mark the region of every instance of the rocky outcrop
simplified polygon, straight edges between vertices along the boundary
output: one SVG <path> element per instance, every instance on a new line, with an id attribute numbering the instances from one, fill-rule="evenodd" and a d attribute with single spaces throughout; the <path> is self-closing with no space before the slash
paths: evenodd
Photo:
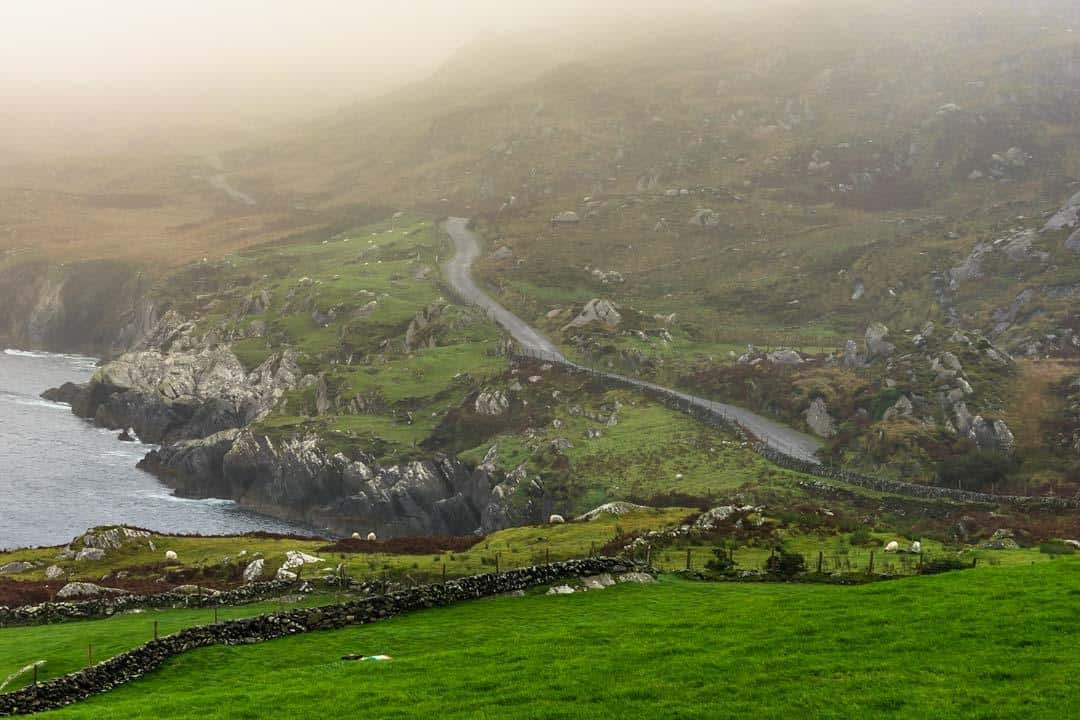
<path id="1" fill-rule="evenodd" d="M 780 349 L 767 354 L 767 359 L 774 365 L 789 367 L 794 367 L 804 364 L 803 358 L 797 351 L 790 349 Z"/>
<path id="2" fill-rule="evenodd" d="M 585 305 L 580 314 L 564 327 L 563 331 L 573 328 L 586 326 L 592 323 L 599 323 L 608 327 L 616 327 L 621 323 L 622 317 L 615 305 L 610 300 L 594 298 Z"/>
<path id="3" fill-rule="evenodd" d="M 1080 253 L 1080 229 L 1078 229 L 1069 236 L 1065 242 L 1065 248 L 1075 253 Z"/>
<path id="4" fill-rule="evenodd" d="M 819 397 L 812 401 L 805 414 L 807 424 L 813 432 L 820 437 L 827 438 L 833 437 L 836 433 L 835 423 L 828 410 L 826 402 L 823 398 Z"/>
<path id="5" fill-rule="evenodd" d="M 1052 216 L 1043 227 L 1043 231 L 1055 231 L 1074 228 L 1080 225 L 1080 192 L 1077 192 L 1066 201 L 1056 214 Z"/>
<path id="6" fill-rule="evenodd" d="M 721 220 L 720 215 L 711 209 L 698 209 L 688 222 L 691 225 L 701 227 L 710 228 L 718 226 Z"/>
<path id="7" fill-rule="evenodd" d="M 374 531 L 380 537 L 433 534 L 452 535 L 490 532 L 523 522 L 540 512 L 528 499 L 519 510 L 517 496 L 525 473 L 510 473 L 501 478 L 492 464 L 485 463 L 472 472 L 458 460 L 443 456 L 382 468 L 373 458 L 362 455 L 349 456 L 328 450 L 316 435 L 274 440 L 246 429 L 221 432 L 207 438 L 175 443 L 149 453 L 139 466 L 154 472 L 183 496 L 230 498 L 242 506 L 265 514 L 327 528 L 342 535 L 357 531 Z"/>
<path id="8" fill-rule="evenodd" d="M 408 326 L 404 342 L 406 350 L 410 351 L 423 348 L 432 348 L 437 346 L 437 337 L 441 327 L 441 319 L 443 308 L 442 304 L 434 303 L 418 312 Z"/>
<path id="9" fill-rule="evenodd" d="M 882 323 L 876 321 L 868 327 L 865 333 L 864 339 L 867 357 L 871 359 L 878 358 L 888 358 L 895 352 L 896 346 L 886 340 L 889 334 L 889 328 Z"/>
<path id="10" fill-rule="evenodd" d="M 100 586 L 92 583 L 80 582 L 74 582 L 64 585 L 56 594 L 57 600 L 68 600 L 92 598 L 104 595 L 119 595 L 128 594 L 124 590 Z"/>
<path id="11" fill-rule="evenodd" d="M 1012 432 L 1003 420 L 988 420 L 979 415 L 972 416 L 965 403 L 961 401 L 954 404 L 955 418 L 955 426 L 959 435 L 973 441 L 979 449 L 1011 452 L 1015 445 L 1015 439 Z"/>
<path id="12" fill-rule="evenodd" d="M 997 239 L 992 242 L 978 243 L 959 265 L 950 269 L 947 274 L 949 291 L 956 291 L 966 282 L 981 278 L 984 273 L 984 265 L 993 258 L 1002 258 L 1009 266 L 1024 265 L 1034 262 L 1043 263 L 1049 262 L 1050 256 L 1047 252 L 1035 249 L 1033 245 L 1038 237 L 1034 230 L 1024 229 Z"/>
<path id="13" fill-rule="evenodd" d="M 65 385 L 62 389 L 47 391 L 46 397 L 61 398 L 70 403 L 76 413 L 109 428 L 133 428 L 144 442 L 168 443 L 186 439 L 206 437 L 226 429 L 242 427 L 266 415 L 288 388 L 295 387 L 301 377 L 298 352 L 287 350 L 275 354 L 249 373 L 228 346 L 197 347 L 191 340 L 190 325 L 171 312 L 138 344 L 139 350 L 127 353 L 100 368 L 86 386 Z"/>
<path id="14" fill-rule="evenodd" d="M 485 390 L 478 394 L 474 404 L 475 411 L 478 415 L 487 416 L 498 416 L 504 414 L 509 408 L 510 402 L 505 392 L 498 390 Z"/>
<path id="15" fill-rule="evenodd" d="M 0 566 L 0 574 L 18 574 L 32 570 L 36 567 L 31 563 L 23 561 L 16 561 Z"/>

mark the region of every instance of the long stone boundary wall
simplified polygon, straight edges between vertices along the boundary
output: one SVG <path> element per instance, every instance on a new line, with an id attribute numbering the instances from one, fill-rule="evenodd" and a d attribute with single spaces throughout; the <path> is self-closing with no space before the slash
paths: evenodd
<path id="1" fill-rule="evenodd" d="M 105 595 L 95 599 L 73 602 L 50 602 L 12 608 L 0 605 L 0 627 L 49 624 L 77 620 L 106 618 L 119 612 L 141 609 L 175 608 L 180 607 L 193 608 L 248 604 L 275 597 L 286 591 L 295 584 L 291 581 L 274 581 L 254 583 L 235 589 L 213 593 L 187 593 L 171 591 L 150 595 Z"/>
<path id="2" fill-rule="evenodd" d="M 812 463 L 790 455 L 777 445 L 755 437 L 731 417 L 718 413 L 707 406 L 684 394 L 643 381 L 603 371 L 592 370 L 568 361 L 543 354 L 526 352 L 515 355 L 516 358 L 549 363 L 572 373 L 592 375 L 605 382 L 643 392 L 692 415 L 702 422 L 731 431 L 750 444 L 756 452 L 775 464 L 799 472 L 883 492 L 924 499 L 945 499 L 968 503 L 1012 505 L 1024 509 L 1074 509 L 1080 507 L 1080 499 L 1061 497 L 1000 495 L 878 478 L 819 463 Z"/>
<path id="3" fill-rule="evenodd" d="M 159 667 L 167 660 L 190 650 L 221 644 L 230 645 L 251 644 L 316 630 L 331 630 L 370 623 L 416 610 L 445 606 L 455 602 L 497 595 L 547 584 L 567 578 L 606 573 L 620 573 L 637 568 L 634 564 L 611 558 L 590 558 L 475 576 L 322 607 L 292 610 L 185 629 L 66 676 L 0 696 L 0 716 L 20 715 L 60 708 L 142 677 Z"/>

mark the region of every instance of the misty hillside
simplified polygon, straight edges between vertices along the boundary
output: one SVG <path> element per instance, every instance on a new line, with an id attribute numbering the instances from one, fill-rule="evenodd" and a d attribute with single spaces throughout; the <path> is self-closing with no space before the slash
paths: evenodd
<path id="1" fill-rule="evenodd" d="M 1052 493 L 1080 488 L 1080 423 L 1071 363 L 1080 353 L 1080 247 L 1075 218 L 1080 180 L 1080 11 L 1072 2 L 919 3 L 902 7 L 858 2 L 681 15 L 645 26 L 597 20 L 544 33 L 484 35 L 461 48 L 427 79 L 309 121 L 262 129 L 247 142 L 146 155 L 17 165 L 2 211 L 0 297 L 16 308 L 5 334 L 59 347 L 66 336 L 113 356 L 167 308 L 196 319 L 205 342 L 231 341 L 245 360 L 294 346 L 310 351 L 310 367 L 328 373 L 329 405 L 358 406 L 344 391 L 367 386 L 348 365 L 383 361 L 387 347 L 417 323 L 451 331 L 465 320 L 432 320 L 441 295 L 429 267 L 386 278 L 389 289 L 422 279 L 425 291 L 375 330 L 357 319 L 365 303 L 338 290 L 306 293 L 279 286 L 289 268 L 268 259 L 277 247 L 345 237 L 401 210 L 426 218 L 469 216 L 485 245 L 476 269 L 486 290 L 577 360 L 738 404 L 821 438 L 830 462 L 924 483 L 951 483 L 959 475 L 989 489 Z M 77 286 L 118 323 L 55 310 L 60 263 L 103 262 L 125 287 L 84 277 Z M 417 450 L 469 450 L 442 428 L 416 426 L 387 456 L 414 457 Z M 266 294 L 272 301 L 263 331 L 244 326 L 241 300 Z M 448 250 L 433 237 L 416 246 L 414 263 L 432 263 Z M 296 424 L 319 404 L 313 394 L 286 413 Z M 236 252 L 263 259 L 238 274 Z M 453 344 L 434 330 L 422 342 Z"/>
<path id="2" fill-rule="evenodd" d="M 805 427 L 823 399 L 833 457 L 911 464 L 900 471 L 922 477 L 936 462 L 963 451 L 954 438 L 976 419 L 1013 417 L 1012 427 L 975 442 L 984 449 L 1068 447 L 1074 442 L 1067 403 L 1046 411 L 1050 419 L 1025 417 L 1029 392 L 1055 394 L 1068 370 L 1039 372 L 994 365 L 966 349 L 980 342 L 1017 357 L 1075 357 L 1080 350 L 1073 307 L 1080 288 L 1079 241 L 1068 227 L 1046 223 L 1080 188 L 1080 52 L 1077 9 L 1067 2 L 929 5 L 886 9 L 862 3 L 677 22 L 619 34 L 597 27 L 595 44 L 581 28 L 556 54 L 545 37 L 468 46 L 430 80 L 302 131 L 291 141 L 237 151 L 230 158 L 263 183 L 320 207 L 380 198 L 388 204 L 474 216 L 493 254 L 480 268 L 502 302 L 588 359 L 738 400 Z M 902 360 L 862 358 L 853 377 L 822 370 L 753 379 L 714 369 L 717 358 L 749 358 L 780 344 L 840 358 L 851 340 L 862 354 L 868 328 L 883 323 Z M 594 296 L 613 302 L 625 319 L 616 329 L 566 330 L 567 319 Z M 964 353 L 962 402 L 934 368 L 941 353 L 963 358 Z M 1039 482 L 1073 476 L 1064 461 Z M 664 339 L 653 318 L 677 317 Z"/>

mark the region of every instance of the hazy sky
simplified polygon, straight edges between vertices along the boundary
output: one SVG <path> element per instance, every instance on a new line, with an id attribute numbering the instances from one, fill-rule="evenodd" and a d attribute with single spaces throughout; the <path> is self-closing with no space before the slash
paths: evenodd
<path id="1" fill-rule="evenodd" d="M 477 33 L 493 30 L 519 29 L 539 22 L 572 21 L 611 12 L 630 12 L 627 2 L 548 0 L 541 2 L 508 0 L 174 0 L 2 0 L 0 12 L 0 63 L 9 85 L 72 85 L 90 88 L 144 83 L 148 75 L 282 71 L 299 72 L 348 72 L 360 66 L 409 69 L 426 68 Z"/>
<path id="2" fill-rule="evenodd" d="M 216 124 L 247 128 L 250 119 L 319 114 L 345 102 L 377 94 L 430 73 L 455 50 L 481 34 L 551 26 L 588 32 L 635 19 L 677 15 L 676 5 L 701 10 L 747 3 L 758 5 L 762 0 L 415 0 L 63 0 L 0 0 L 0 151 L 20 152 L 42 140 L 51 149 L 63 142 L 80 145 L 103 138 L 129 138 L 146 128 L 159 134 L 179 127 L 208 128 Z"/>

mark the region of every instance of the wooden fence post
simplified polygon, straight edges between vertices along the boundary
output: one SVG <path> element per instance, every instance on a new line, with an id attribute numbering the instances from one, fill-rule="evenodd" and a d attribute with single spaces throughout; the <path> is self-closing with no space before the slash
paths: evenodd
<path id="1" fill-rule="evenodd" d="M 823 551 L 819 551 L 819 555 L 817 565 L 817 573 L 820 574 L 822 573 L 823 565 Z"/>
<path id="2" fill-rule="evenodd" d="M 691 548 L 687 548 L 686 561 L 686 570 L 691 570 L 691 552 L 692 552 Z"/>
<path id="3" fill-rule="evenodd" d="M 870 554 L 868 569 L 868 574 L 872 574 L 874 566 L 874 551 L 871 549 Z"/>

